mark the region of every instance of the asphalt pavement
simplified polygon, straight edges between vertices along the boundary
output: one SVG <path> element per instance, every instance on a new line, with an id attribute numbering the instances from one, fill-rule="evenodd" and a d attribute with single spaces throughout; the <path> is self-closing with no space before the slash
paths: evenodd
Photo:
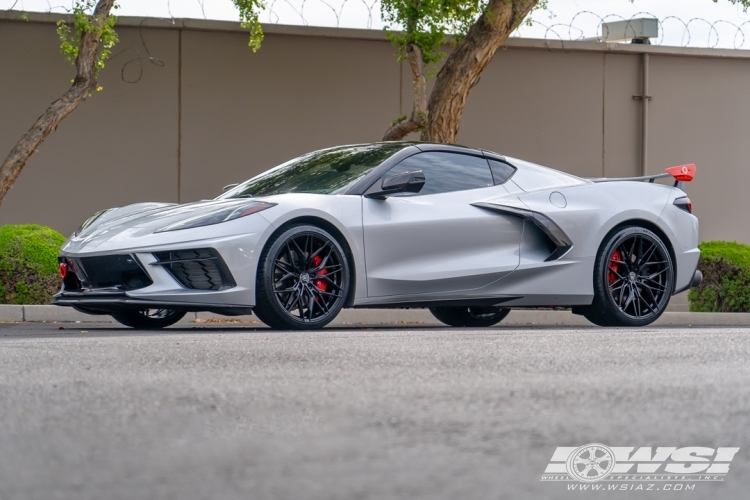
<path id="1" fill-rule="evenodd" d="M 0 325 L 0 500 L 21 499 L 447 499 L 675 498 L 746 499 L 750 497 L 750 328 L 649 328 L 645 329 L 533 328 L 451 329 L 447 328 L 327 329 L 321 332 L 277 332 L 245 325 L 227 324 L 185 326 L 158 332 L 137 332 L 112 325 L 29 323 Z M 556 447 L 600 443 L 611 446 L 740 447 L 724 481 L 699 483 L 690 491 L 650 491 L 568 491 L 568 483 L 540 481 Z"/>

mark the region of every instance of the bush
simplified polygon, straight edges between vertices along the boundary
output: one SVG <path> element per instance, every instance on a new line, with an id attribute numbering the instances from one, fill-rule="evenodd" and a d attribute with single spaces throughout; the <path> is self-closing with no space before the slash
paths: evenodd
<path id="1" fill-rule="evenodd" d="M 11 304 L 48 304 L 61 287 L 61 280 L 59 276 L 57 257 L 61 246 L 66 238 L 52 229 L 37 225 L 8 225 L 0 227 L 0 303 Z"/>
<path id="2" fill-rule="evenodd" d="M 688 297 L 691 312 L 750 312 L 750 245 L 733 242 L 717 241 L 700 243 L 701 256 L 699 261 L 698 268 L 703 274 L 703 280 L 700 286 L 690 290 Z"/>

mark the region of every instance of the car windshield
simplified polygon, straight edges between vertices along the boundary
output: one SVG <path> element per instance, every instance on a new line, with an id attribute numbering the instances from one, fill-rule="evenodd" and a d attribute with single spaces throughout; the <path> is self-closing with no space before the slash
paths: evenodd
<path id="1" fill-rule="evenodd" d="M 289 193 L 338 194 L 344 193 L 370 171 L 399 150 L 409 145 L 404 143 L 394 143 L 337 147 L 313 152 L 294 159 L 269 170 L 222 194 L 218 199 L 266 196 Z"/>

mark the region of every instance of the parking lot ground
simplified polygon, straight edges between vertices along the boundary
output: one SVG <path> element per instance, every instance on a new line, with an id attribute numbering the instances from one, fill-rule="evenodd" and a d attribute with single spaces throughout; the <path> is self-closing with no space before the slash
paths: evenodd
<path id="1" fill-rule="evenodd" d="M 496 327 L 488 329 L 412 328 L 332 328 L 317 332 L 281 332 L 240 324 L 186 325 L 156 332 L 137 332 L 110 324 L 0 323 L 0 499 L 101 499 L 150 498 L 201 499 L 451 499 L 654 498 L 747 499 L 750 488 L 750 328 L 656 328 L 634 329 Z M 692 491 L 666 492 L 662 481 L 653 491 L 570 492 L 566 483 L 540 481 L 555 448 L 590 443 L 627 447 L 740 447 L 724 482 L 697 483 Z"/>

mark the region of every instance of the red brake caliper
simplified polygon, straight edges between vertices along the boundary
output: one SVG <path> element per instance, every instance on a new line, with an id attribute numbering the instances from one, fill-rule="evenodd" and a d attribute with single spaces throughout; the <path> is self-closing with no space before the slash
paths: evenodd
<path id="1" fill-rule="evenodd" d="M 617 278 L 616 274 L 615 274 L 618 269 L 619 263 L 617 262 L 622 262 L 622 255 L 619 250 L 615 250 L 612 254 L 610 259 L 608 277 L 608 282 L 609 286 L 613 285 Z"/>
<path id="2" fill-rule="evenodd" d="M 327 283 L 322 280 L 314 280 L 314 285 L 320 290 L 326 293 L 327 289 Z M 322 261 L 320 256 L 317 255 L 313 257 L 312 262 L 314 267 L 319 266 Z M 323 276 L 327 275 L 327 270 L 324 268 L 317 272 L 317 276 Z"/>

